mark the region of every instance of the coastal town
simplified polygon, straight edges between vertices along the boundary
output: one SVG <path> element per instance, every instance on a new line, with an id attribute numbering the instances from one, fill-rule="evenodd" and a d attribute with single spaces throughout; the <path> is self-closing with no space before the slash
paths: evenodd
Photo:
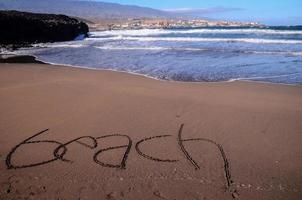
<path id="1" fill-rule="evenodd" d="M 112 30 L 135 29 L 159 29 L 180 28 L 190 28 L 213 27 L 265 27 L 261 24 L 256 22 L 243 22 L 221 21 L 213 21 L 201 19 L 195 19 L 191 20 L 183 19 L 127 19 L 125 20 L 102 20 L 102 22 L 99 21 L 95 23 L 90 23 L 89 25 L 92 29 L 105 30 Z"/>

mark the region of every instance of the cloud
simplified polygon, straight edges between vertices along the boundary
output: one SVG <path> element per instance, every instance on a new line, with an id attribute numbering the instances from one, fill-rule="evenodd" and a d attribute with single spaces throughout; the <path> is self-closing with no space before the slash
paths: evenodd
<path id="1" fill-rule="evenodd" d="M 199 9 L 191 8 L 186 8 L 168 9 L 163 10 L 166 11 L 178 14 L 182 14 L 197 15 L 203 15 L 217 13 L 221 13 L 237 11 L 241 11 L 245 10 L 241 8 L 223 7 L 213 7 L 209 8 L 197 8 Z"/>

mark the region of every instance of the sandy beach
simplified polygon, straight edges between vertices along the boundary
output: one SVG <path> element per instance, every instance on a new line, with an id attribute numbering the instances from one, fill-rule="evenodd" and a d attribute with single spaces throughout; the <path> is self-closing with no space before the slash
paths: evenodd
<path id="1" fill-rule="evenodd" d="M 286 85 L 249 82 L 200 83 L 189 83 L 160 81 L 126 73 L 37 64 L 2 64 L 0 70 L 0 199 L 161 199 L 178 200 L 191 199 L 214 200 L 238 199 L 247 200 L 276 199 L 298 200 L 302 198 L 302 87 Z"/>

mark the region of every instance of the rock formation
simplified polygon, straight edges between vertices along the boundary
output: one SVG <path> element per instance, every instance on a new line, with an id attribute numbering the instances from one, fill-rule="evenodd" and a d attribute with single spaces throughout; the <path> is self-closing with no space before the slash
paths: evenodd
<path id="1" fill-rule="evenodd" d="M 24 46 L 36 43 L 52 42 L 74 40 L 78 35 L 83 35 L 87 36 L 89 29 L 85 23 L 73 18 L 64 15 L 46 14 L 38 14 L 25 12 L 13 11 L 0 11 L 0 44 L 5 46 L 6 45 Z"/>

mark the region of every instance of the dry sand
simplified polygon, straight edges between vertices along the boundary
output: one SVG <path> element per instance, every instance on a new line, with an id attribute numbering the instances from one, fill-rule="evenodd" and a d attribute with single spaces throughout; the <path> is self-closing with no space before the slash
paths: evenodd
<path id="1" fill-rule="evenodd" d="M 159 81 L 126 73 L 34 64 L 0 64 L 0 199 L 155 199 L 211 199 L 215 200 L 236 198 L 245 200 L 266 199 L 302 199 L 302 87 L 281 85 L 244 82 L 220 83 L 183 83 Z M 181 134 L 181 140 L 179 136 L 181 124 L 184 124 Z M 46 131 L 35 137 L 30 137 L 44 130 Z"/>

